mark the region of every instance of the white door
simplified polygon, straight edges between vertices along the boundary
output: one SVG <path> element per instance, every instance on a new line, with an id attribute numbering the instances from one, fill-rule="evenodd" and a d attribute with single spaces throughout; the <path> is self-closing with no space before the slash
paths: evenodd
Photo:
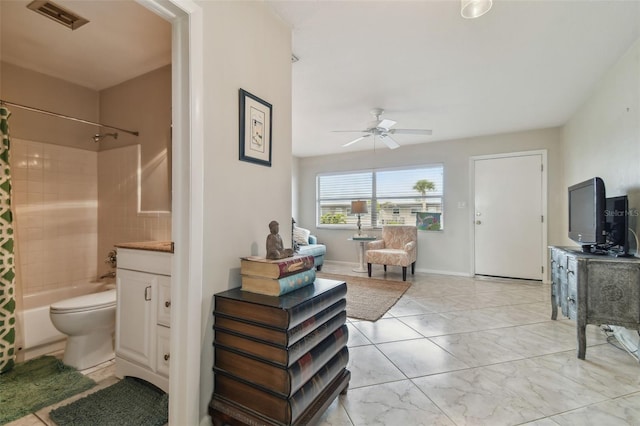
<path id="1" fill-rule="evenodd" d="M 542 181 L 542 154 L 524 155 L 519 156 L 478 159 L 474 160 L 475 198 L 474 234 L 475 274 L 539 280 L 543 279 L 542 266 L 543 238 Z"/>

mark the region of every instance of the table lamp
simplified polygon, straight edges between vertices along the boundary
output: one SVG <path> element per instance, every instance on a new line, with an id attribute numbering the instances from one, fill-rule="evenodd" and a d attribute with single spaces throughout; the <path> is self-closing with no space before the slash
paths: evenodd
<path id="1" fill-rule="evenodd" d="M 358 236 L 362 235 L 361 234 L 361 214 L 365 214 L 368 213 L 367 205 L 366 201 L 352 201 L 351 204 L 351 213 L 353 214 L 357 214 L 358 219 L 357 223 L 358 229 Z"/>

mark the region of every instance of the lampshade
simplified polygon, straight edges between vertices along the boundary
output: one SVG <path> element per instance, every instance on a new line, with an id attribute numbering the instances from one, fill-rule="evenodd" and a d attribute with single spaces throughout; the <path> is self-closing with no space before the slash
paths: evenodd
<path id="1" fill-rule="evenodd" d="M 352 201 L 351 204 L 351 213 L 354 214 L 364 214 L 368 213 L 367 205 L 366 201 Z"/>
<path id="2" fill-rule="evenodd" d="M 468 19 L 480 17 L 491 9 L 492 5 L 492 0 L 461 0 L 461 14 L 463 18 L 468 18 Z"/>

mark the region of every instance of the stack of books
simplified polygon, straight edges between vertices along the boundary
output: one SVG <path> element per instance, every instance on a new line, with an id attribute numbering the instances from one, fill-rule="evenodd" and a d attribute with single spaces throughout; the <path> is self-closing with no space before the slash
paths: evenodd
<path id="1" fill-rule="evenodd" d="M 280 296 L 311 284 L 315 281 L 316 276 L 316 272 L 314 268 L 314 257 L 310 255 L 308 256 L 295 256 L 287 258 L 274 260 L 254 256 L 241 258 L 241 270 L 242 290 L 262 294 L 273 296 Z"/>
<path id="2" fill-rule="evenodd" d="M 214 393 L 208 410 L 215 424 L 250 424 L 283 425 L 314 423 L 337 396 L 347 390 L 350 374 L 346 368 L 349 357 L 347 345 L 348 331 L 346 324 L 346 282 L 318 278 L 314 284 L 278 297 L 272 297 L 245 291 L 240 288 L 229 290 L 215 295 L 214 375 L 215 379 Z"/>

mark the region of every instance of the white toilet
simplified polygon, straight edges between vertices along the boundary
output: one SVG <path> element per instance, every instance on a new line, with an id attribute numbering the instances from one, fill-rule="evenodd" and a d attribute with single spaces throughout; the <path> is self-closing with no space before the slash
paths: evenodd
<path id="1" fill-rule="evenodd" d="M 56 329 L 68 336 L 63 358 L 63 362 L 79 370 L 83 370 L 114 358 L 113 335 L 115 328 L 116 300 L 116 289 L 104 291 L 72 298 L 57 302 L 50 306 L 50 318 Z"/>

